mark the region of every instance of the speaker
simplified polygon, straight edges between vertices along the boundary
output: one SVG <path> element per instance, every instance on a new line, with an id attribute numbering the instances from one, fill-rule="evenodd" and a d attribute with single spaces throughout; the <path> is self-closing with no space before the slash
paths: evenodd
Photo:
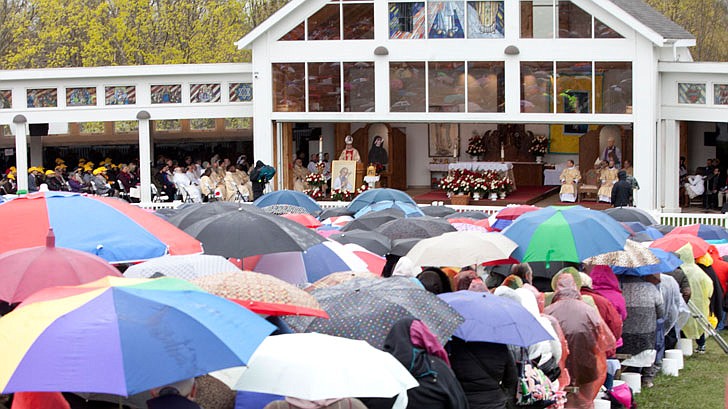
<path id="1" fill-rule="evenodd" d="M 47 123 L 42 123 L 38 124 L 29 124 L 29 132 L 30 136 L 47 136 L 49 131 L 49 124 Z"/>

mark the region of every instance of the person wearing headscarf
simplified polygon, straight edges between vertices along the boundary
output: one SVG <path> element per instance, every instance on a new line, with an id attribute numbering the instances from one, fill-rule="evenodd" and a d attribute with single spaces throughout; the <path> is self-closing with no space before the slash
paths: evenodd
<path id="1" fill-rule="evenodd" d="M 548 306 L 552 303 L 556 293 L 559 278 L 563 275 L 571 275 L 576 286 L 577 290 L 582 287 L 582 282 L 580 273 L 575 267 L 565 267 L 559 271 L 556 275 L 554 275 L 551 281 L 551 286 L 554 292 L 544 294 L 544 305 Z M 590 295 L 581 295 L 580 299 L 590 306 L 597 310 L 596 305 L 593 299 Z"/>
<path id="2" fill-rule="evenodd" d="M 589 271 L 589 275 L 592 280 L 592 290 L 605 298 L 612 304 L 621 317 L 622 321 L 627 318 L 627 310 L 625 301 L 617 277 L 612 271 L 610 267 L 602 265 L 592 266 Z"/>
<path id="3" fill-rule="evenodd" d="M 690 284 L 691 292 L 691 296 L 690 300 L 706 318 L 710 315 L 710 305 L 714 287 L 711 279 L 695 262 L 694 254 L 690 244 L 686 244 L 675 252 L 683 262 L 680 267 L 687 277 Z M 705 352 L 705 336 L 704 331 L 695 318 L 690 317 L 682 330 L 686 338 L 697 340 L 698 348 L 699 352 Z"/>
<path id="4" fill-rule="evenodd" d="M 293 186 L 293 190 L 297 191 L 302 192 L 307 189 L 306 178 L 310 172 L 307 168 L 303 166 L 303 162 L 300 158 L 296 158 L 294 162 L 292 171 L 294 182 Z"/>
<path id="5" fill-rule="evenodd" d="M 468 290 L 470 287 L 473 280 L 478 278 L 477 273 L 471 269 L 463 270 L 459 271 L 454 279 L 454 287 L 455 291 Z"/>
<path id="6" fill-rule="evenodd" d="M 377 134 L 374 139 L 368 154 L 368 158 L 369 164 L 381 164 L 384 169 L 388 163 L 388 155 L 386 150 L 383 145 L 383 138 Z"/>
<path id="7" fill-rule="evenodd" d="M 571 274 L 559 274 L 554 283 L 555 291 L 552 304 L 543 311 L 557 319 L 568 342 L 569 354 L 566 364 L 571 380 L 571 385 L 579 387 L 578 392 L 568 392 L 566 408 L 590 409 L 594 407 L 593 402 L 606 377 L 606 352 L 615 348 L 615 341 L 613 335 L 599 315 L 598 311 L 584 302 L 579 292 L 575 277 Z"/>
<path id="8" fill-rule="evenodd" d="M 422 321 L 411 318 L 404 318 L 395 323 L 385 340 L 383 350 L 393 355 L 412 375 L 419 382 L 419 386 L 408 390 L 408 409 L 468 409 L 468 402 L 462 387 L 449 365 L 447 354 L 436 338 Z M 391 409 L 395 398 L 384 399 L 374 398 L 365 399 L 360 398 L 368 409 Z"/>
<path id="9" fill-rule="evenodd" d="M 580 294 L 583 296 L 591 296 L 593 299 L 600 315 L 614 336 L 617 346 L 623 345 L 621 341 L 623 325 L 623 320 L 620 315 L 610 301 L 601 295 L 595 292 L 592 288 L 593 283 L 591 278 L 584 273 L 580 273 L 582 283 L 580 289 Z M 608 351 L 608 357 L 613 356 L 616 351 Z"/>

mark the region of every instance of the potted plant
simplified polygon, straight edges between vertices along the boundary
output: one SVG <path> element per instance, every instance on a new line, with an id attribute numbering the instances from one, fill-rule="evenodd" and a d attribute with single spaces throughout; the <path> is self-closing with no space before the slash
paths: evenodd
<path id="1" fill-rule="evenodd" d="M 549 142 L 547 137 L 543 135 L 537 135 L 531 140 L 529 148 L 529 152 L 536 156 L 536 162 L 541 164 L 544 155 L 548 152 L 548 144 Z"/>
<path id="2" fill-rule="evenodd" d="M 487 150 L 484 138 L 474 131 L 473 136 L 469 138 L 468 145 L 466 149 L 466 153 L 472 156 L 474 160 L 478 159 L 482 156 L 486 154 Z"/>

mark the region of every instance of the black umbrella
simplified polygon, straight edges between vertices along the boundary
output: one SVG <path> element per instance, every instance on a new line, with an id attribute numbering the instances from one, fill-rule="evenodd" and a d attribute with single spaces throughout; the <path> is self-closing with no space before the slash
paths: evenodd
<path id="1" fill-rule="evenodd" d="M 466 211 L 464 212 L 457 212 L 452 214 L 445 217 L 446 219 L 457 218 L 468 218 L 477 220 L 481 220 L 486 219 L 489 217 L 486 213 L 478 211 Z"/>
<path id="2" fill-rule="evenodd" d="M 443 206 L 427 206 L 419 208 L 426 216 L 437 217 L 445 217 L 457 212 L 449 207 Z"/>
<path id="3" fill-rule="evenodd" d="M 674 226 L 660 224 L 656 224 L 651 226 L 659 231 L 663 234 L 667 234 L 671 232 L 674 228 Z"/>
<path id="4" fill-rule="evenodd" d="M 388 237 L 392 240 L 408 238 L 428 238 L 437 236 L 444 233 L 457 231 L 452 225 L 445 220 L 437 218 L 429 217 L 424 217 L 392 220 L 374 230 Z"/>
<path id="5" fill-rule="evenodd" d="M 655 225 L 658 222 L 648 213 L 641 209 L 633 207 L 618 207 L 604 210 L 604 212 L 614 219 L 620 222 L 639 222 L 647 226 Z"/>
<path id="6" fill-rule="evenodd" d="M 348 244 L 350 243 L 357 244 L 374 253 L 383 256 L 389 253 L 391 248 L 391 242 L 388 237 L 372 231 L 357 230 L 353 230 L 342 233 L 332 235 L 329 238 L 343 244 Z"/>
<path id="7" fill-rule="evenodd" d="M 390 254 L 398 256 L 405 256 L 418 242 L 422 240 L 421 238 L 407 238 L 405 239 L 400 239 L 392 240 L 392 246 L 390 252 Z"/>
<path id="8" fill-rule="evenodd" d="M 238 210 L 210 217 L 200 221 L 183 230 L 201 242 L 206 254 L 220 255 L 226 257 L 242 258 L 257 255 L 284 252 L 297 252 L 304 251 L 317 244 L 325 242 L 325 238 L 313 231 L 291 220 L 262 212 Z"/>
<path id="9" fill-rule="evenodd" d="M 391 208 L 368 213 L 349 223 L 340 230 L 344 232 L 355 230 L 360 230 L 371 231 L 390 221 L 404 218 L 405 214 L 402 210 L 395 208 Z"/>
<path id="10" fill-rule="evenodd" d="M 337 207 L 335 208 L 331 208 L 323 210 L 319 216 L 318 215 L 319 220 L 324 220 L 328 218 L 342 216 L 352 216 L 355 212 L 350 211 L 347 207 Z"/>
<path id="11" fill-rule="evenodd" d="M 154 214 L 160 215 L 160 217 L 164 217 L 165 219 L 166 220 L 176 215 L 180 212 L 180 209 L 172 208 L 162 208 L 155 210 Z"/>
<path id="12" fill-rule="evenodd" d="M 183 230 L 192 225 L 200 221 L 210 217 L 241 209 L 248 212 L 263 213 L 263 211 L 255 206 L 231 202 L 214 202 L 210 203 L 201 203 L 195 204 L 184 209 L 169 218 L 169 222 Z"/>

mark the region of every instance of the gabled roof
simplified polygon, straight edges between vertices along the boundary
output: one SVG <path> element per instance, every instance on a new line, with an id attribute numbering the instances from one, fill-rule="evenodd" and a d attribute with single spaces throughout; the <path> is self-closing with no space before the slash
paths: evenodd
<path id="1" fill-rule="evenodd" d="M 243 49 L 247 48 L 259 37 L 270 29 L 287 15 L 292 12 L 305 3 L 311 0 L 292 0 L 272 15 L 262 23 L 257 26 L 234 44 L 239 48 L 237 49 Z M 310 1 L 316 3 L 321 3 L 321 6 L 326 3 L 326 0 L 318 0 L 316 1 Z"/>
<path id="2" fill-rule="evenodd" d="M 612 0 L 610 1 L 652 30 L 667 40 L 694 40 L 695 36 L 676 23 L 669 19 L 646 3 L 642 0 Z"/>

